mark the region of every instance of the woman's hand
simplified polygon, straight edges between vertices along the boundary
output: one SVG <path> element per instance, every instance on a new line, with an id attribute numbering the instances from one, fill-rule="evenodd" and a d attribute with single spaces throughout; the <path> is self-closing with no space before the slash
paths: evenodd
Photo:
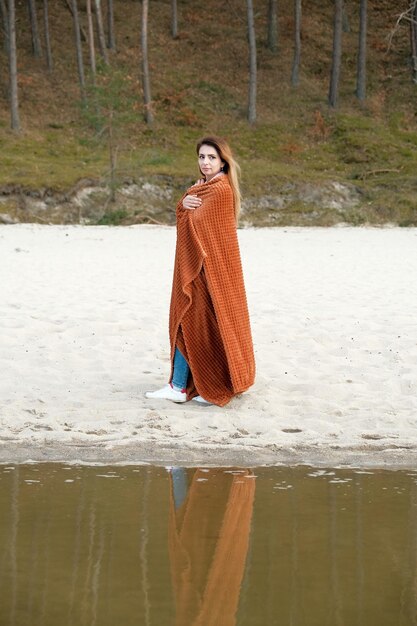
<path id="1" fill-rule="evenodd" d="M 184 209 L 193 210 L 201 206 L 202 201 L 198 196 L 194 195 L 188 195 L 184 198 L 183 203 L 183 207 Z"/>

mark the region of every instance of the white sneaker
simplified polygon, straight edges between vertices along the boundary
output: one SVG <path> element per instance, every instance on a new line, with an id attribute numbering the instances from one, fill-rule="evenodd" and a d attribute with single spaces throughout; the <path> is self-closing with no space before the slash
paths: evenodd
<path id="1" fill-rule="evenodd" d="M 197 396 L 196 396 L 192 399 L 201 404 L 207 405 L 211 405 L 214 403 L 209 402 L 199 395 Z"/>
<path id="2" fill-rule="evenodd" d="M 187 401 L 187 395 L 185 391 L 179 390 L 174 389 L 171 385 L 172 384 L 168 384 L 161 389 L 154 391 L 149 391 L 145 392 L 145 397 L 151 399 L 163 399 L 172 401 L 178 403 L 182 403 Z"/>

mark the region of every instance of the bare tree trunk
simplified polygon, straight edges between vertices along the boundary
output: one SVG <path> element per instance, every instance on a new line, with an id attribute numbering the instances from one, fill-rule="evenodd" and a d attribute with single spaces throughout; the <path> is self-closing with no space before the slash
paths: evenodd
<path id="1" fill-rule="evenodd" d="M 357 69 L 357 85 L 356 94 L 359 100 L 365 100 L 366 96 L 366 65 L 367 29 L 367 0 L 360 0 L 360 17 L 359 40 L 358 60 Z"/>
<path id="2" fill-rule="evenodd" d="M 43 0 L 44 27 L 45 44 L 46 52 L 46 58 L 48 71 L 52 72 L 53 68 L 53 63 L 51 47 L 50 38 L 49 23 L 49 19 L 48 0 Z"/>
<path id="3" fill-rule="evenodd" d="M 267 44 L 269 49 L 274 53 L 276 53 L 278 48 L 278 31 L 277 8 L 277 0 L 269 0 L 268 11 L 268 29 Z"/>
<path id="4" fill-rule="evenodd" d="M 96 71 L 96 61 L 95 54 L 94 37 L 94 33 L 92 13 L 91 4 L 91 0 L 86 0 L 87 23 L 88 41 L 89 48 L 90 66 L 94 82 Z"/>
<path id="5" fill-rule="evenodd" d="M 350 33 L 351 31 L 349 15 L 348 14 L 346 4 L 346 0 L 345 1 L 343 8 L 343 13 L 342 22 L 343 26 L 342 26 L 344 34 L 345 33 Z"/>
<path id="6" fill-rule="evenodd" d="M 294 87 L 299 85 L 299 70 L 301 55 L 301 30 L 302 8 L 302 0 L 294 0 L 294 53 L 291 79 L 291 83 Z"/>
<path id="7" fill-rule="evenodd" d="M 87 36 L 81 24 L 79 24 L 79 29 L 81 36 L 81 40 L 85 42 L 87 41 Z M 65 0 L 65 3 L 66 5 L 73 17 L 74 19 L 73 7 L 72 0 Z"/>
<path id="8" fill-rule="evenodd" d="M 98 38 L 99 42 L 100 52 L 106 65 L 109 65 L 109 59 L 106 46 L 102 15 L 101 4 L 101 0 L 95 0 L 95 6 L 97 26 Z"/>
<path id="9" fill-rule="evenodd" d="M 117 185 L 116 176 L 116 149 L 114 144 L 113 127 L 113 118 L 114 112 L 112 109 L 109 114 L 108 131 L 109 162 L 110 164 L 110 202 L 114 203 L 116 199 L 116 183 Z"/>
<path id="10" fill-rule="evenodd" d="M 75 39 L 76 47 L 77 63 L 79 79 L 81 95 L 82 100 L 85 101 L 86 99 L 85 86 L 85 80 L 83 59 L 81 41 L 80 26 L 78 13 L 77 0 L 72 0 L 71 11 L 73 15 L 73 19 Z"/>
<path id="11" fill-rule="evenodd" d="M 171 30 L 172 36 L 175 40 L 178 36 L 178 11 L 177 0 L 171 0 L 172 2 L 172 17 Z"/>
<path id="12" fill-rule="evenodd" d="M 414 83 L 417 84 L 417 0 L 412 0 L 410 9 L 411 13 L 410 28 L 411 58 L 412 72 L 412 78 Z"/>
<path id="13" fill-rule="evenodd" d="M 8 13 L 6 4 L 5 0 L 0 0 L 0 10 L 2 22 L 3 40 L 4 51 L 8 54 L 9 46 L 9 35 L 8 31 L 9 27 L 8 18 Z"/>
<path id="14" fill-rule="evenodd" d="M 114 15 L 113 0 L 107 0 L 107 16 L 108 34 L 108 38 L 107 47 L 112 50 L 116 49 L 114 29 Z"/>
<path id="15" fill-rule="evenodd" d="M 249 79 L 248 102 L 248 120 L 250 124 L 256 123 L 256 107 L 257 85 L 257 69 L 256 46 L 256 39 L 254 17 L 253 0 L 247 0 L 247 14 L 248 30 L 249 52 Z"/>
<path id="16" fill-rule="evenodd" d="M 150 126 L 153 122 L 152 103 L 151 98 L 150 81 L 148 57 L 148 16 L 149 0 L 142 0 L 141 40 L 142 62 L 142 82 L 145 113 L 145 121 Z"/>
<path id="17" fill-rule="evenodd" d="M 9 93 L 11 117 L 11 128 L 18 133 L 20 130 L 20 125 L 18 101 L 17 63 L 16 38 L 15 0 L 8 0 L 8 16 L 9 20 L 8 27 L 9 63 Z"/>
<path id="18" fill-rule="evenodd" d="M 331 76 L 330 81 L 328 102 L 331 107 L 336 107 L 338 99 L 339 83 L 341 62 L 342 46 L 342 32 L 343 10 L 343 0 L 334 0 L 334 22 L 333 45 Z"/>
<path id="19" fill-rule="evenodd" d="M 36 58 L 40 58 L 42 55 L 42 51 L 39 33 L 37 17 L 36 8 L 36 0 L 28 0 L 28 6 L 31 26 L 32 40 L 32 48 L 33 54 Z"/>

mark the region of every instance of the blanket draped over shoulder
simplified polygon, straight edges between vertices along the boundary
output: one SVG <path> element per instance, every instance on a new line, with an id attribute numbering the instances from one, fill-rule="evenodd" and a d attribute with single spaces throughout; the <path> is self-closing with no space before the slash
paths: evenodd
<path id="1" fill-rule="evenodd" d="M 188 399 L 198 394 L 215 405 L 224 406 L 234 395 L 244 391 L 254 383 L 255 369 L 252 339 L 236 227 L 233 194 L 227 175 L 214 177 L 210 182 L 195 185 L 188 189 L 177 205 L 177 241 L 171 300 L 169 325 L 172 365 L 176 345 L 186 358 L 191 371 L 187 387 Z M 194 210 L 183 209 L 182 201 L 187 194 L 197 195 L 202 201 L 201 206 Z"/>

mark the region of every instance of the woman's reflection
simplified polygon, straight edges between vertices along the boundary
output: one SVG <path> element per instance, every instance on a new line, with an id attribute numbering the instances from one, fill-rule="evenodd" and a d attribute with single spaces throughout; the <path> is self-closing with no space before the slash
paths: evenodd
<path id="1" fill-rule="evenodd" d="M 248 547 L 255 488 L 255 479 L 251 470 L 195 469 L 170 468 L 171 494 L 169 532 L 169 544 L 172 576 L 176 605 L 176 626 L 208 626 L 212 625 L 235 626 L 236 614 Z"/>

